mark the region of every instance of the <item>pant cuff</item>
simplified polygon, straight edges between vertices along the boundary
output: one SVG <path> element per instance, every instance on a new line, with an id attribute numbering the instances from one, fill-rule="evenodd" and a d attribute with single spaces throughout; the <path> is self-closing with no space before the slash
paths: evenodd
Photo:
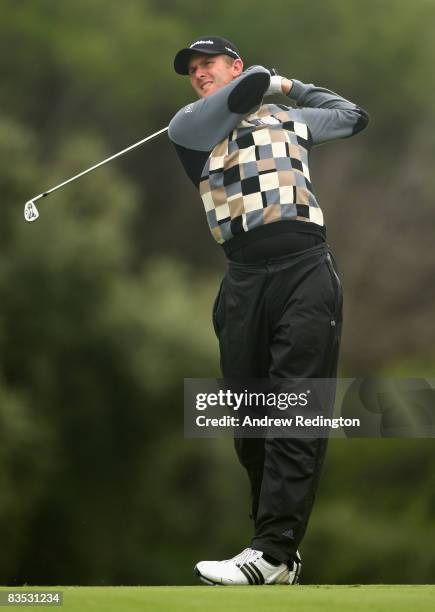
<path id="1" fill-rule="evenodd" d="M 296 551 L 284 551 L 271 545 L 270 542 L 265 542 L 261 540 L 257 540 L 254 538 L 251 543 L 252 549 L 261 551 L 267 555 L 274 558 L 282 563 L 286 563 L 292 558 Z"/>

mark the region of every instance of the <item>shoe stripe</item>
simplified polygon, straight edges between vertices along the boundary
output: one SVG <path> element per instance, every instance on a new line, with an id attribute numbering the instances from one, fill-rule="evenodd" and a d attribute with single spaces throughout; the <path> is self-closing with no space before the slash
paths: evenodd
<path id="1" fill-rule="evenodd" d="M 251 562 L 248 564 L 249 566 L 257 576 L 259 581 L 259 584 L 264 584 L 265 580 L 263 575 L 259 568 L 252 562 Z"/>
<path id="2" fill-rule="evenodd" d="M 254 578 L 252 575 L 252 569 L 250 572 L 246 565 L 241 565 L 239 568 L 240 570 L 248 580 L 249 584 L 256 584 L 255 576 Z"/>
<path id="3" fill-rule="evenodd" d="M 251 566 L 251 563 L 245 563 L 244 565 L 244 569 L 249 572 L 249 573 L 252 577 L 255 585 L 260 583 L 260 579 L 258 575 L 253 570 Z"/>
<path id="4" fill-rule="evenodd" d="M 302 566 L 301 560 L 298 554 L 297 560 L 294 563 L 294 568 L 295 572 L 292 584 L 298 584 L 299 582 Z"/>

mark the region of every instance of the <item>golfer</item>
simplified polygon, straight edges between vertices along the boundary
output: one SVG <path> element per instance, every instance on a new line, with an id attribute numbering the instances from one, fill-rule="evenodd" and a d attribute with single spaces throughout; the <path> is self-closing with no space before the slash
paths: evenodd
<path id="1" fill-rule="evenodd" d="M 282 379 L 303 378 L 335 378 L 336 374 L 342 319 L 342 299 L 341 286 L 334 259 L 327 244 L 323 214 L 314 192 L 309 172 L 309 153 L 315 145 L 356 134 L 368 124 L 368 115 L 364 110 L 327 89 L 275 75 L 261 65 L 245 69 L 239 50 L 233 43 L 219 36 L 203 36 L 175 54 L 174 71 L 188 77 L 199 99 L 180 110 L 170 122 L 169 135 L 187 174 L 201 194 L 211 234 L 227 255 L 228 267 L 213 308 L 213 324 L 220 343 L 222 377 L 235 379 L 262 378 Z M 194 567 L 198 576 L 208 584 L 293 584 L 297 582 L 301 564 L 298 548 L 307 526 L 327 445 L 327 439 L 237 438 L 235 442 L 237 454 L 249 477 L 252 496 L 252 514 L 255 530 L 251 545 L 233 558 L 222 561 L 201 561 Z M 297 106 L 267 103 L 267 96 L 281 94 Z"/>

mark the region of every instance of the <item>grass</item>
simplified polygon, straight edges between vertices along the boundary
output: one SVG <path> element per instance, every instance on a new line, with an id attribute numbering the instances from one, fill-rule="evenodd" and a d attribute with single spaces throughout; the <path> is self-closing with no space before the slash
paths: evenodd
<path id="1" fill-rule="evenodd" d="M 189 611 L 220 612 L 282 612 L 289 610 L 296 612 L 360 612 L 432 612 L 435 608 L 435 585 L 321 585 L 309 586 L 210 587 L 205 586 L 127 587 L 34 587 L 15 589 L 20 591 L 41 590 L 61 590 L 63 594 L 63 605 L 61 610 L 79 612 L 90 610 L 98 612 L 185 612 Z M 12 590 L 2 586 L 1 591 Z"/>

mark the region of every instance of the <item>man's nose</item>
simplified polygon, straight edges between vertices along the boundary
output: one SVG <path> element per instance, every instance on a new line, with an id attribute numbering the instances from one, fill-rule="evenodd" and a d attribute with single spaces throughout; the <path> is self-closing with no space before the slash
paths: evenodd
<path id="1" fill-rule="evenodd" d="M 203 77 L 206 75 L 206 71 L 204 67 L 199 67 L 196 72 L 196 75 L 198 79 L 199 79 Z"/>

